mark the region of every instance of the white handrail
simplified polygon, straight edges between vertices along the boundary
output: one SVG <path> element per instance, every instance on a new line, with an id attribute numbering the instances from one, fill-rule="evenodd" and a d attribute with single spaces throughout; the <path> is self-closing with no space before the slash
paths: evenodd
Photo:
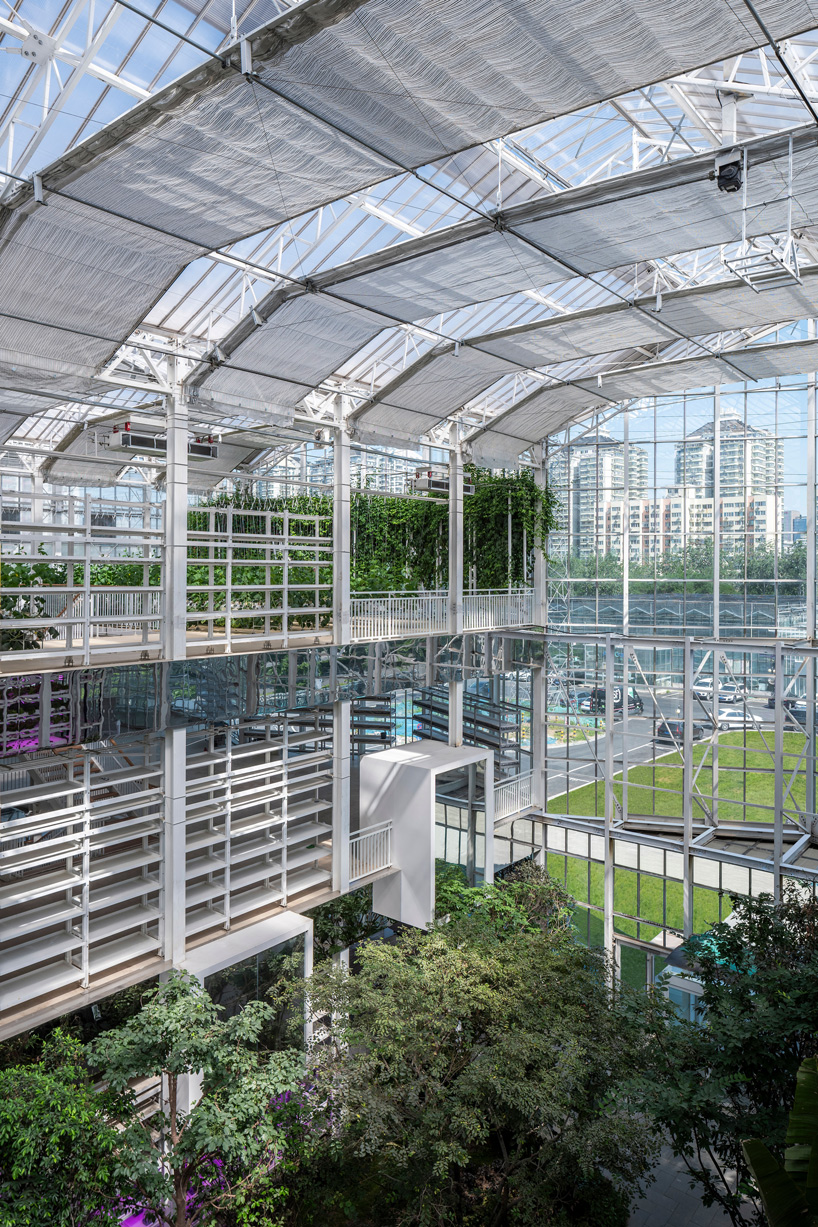
<path id="1" fill-rule="evenodd" d="M 350 883 L 391 867 L 392 863 L 392 849 L 391 844 L 392 820 L 386 821 L 370 826 L 350 836 L 349 845 L 349 871 Z"/>
<path id="2" fill-rule="evenodd" d="M 496 821 L 507 818 L 532 807 L 532 772 L 528 771 L 506 780 L 498 782 L 495 786 L 494 816 Z"/>
<path id="3" fill-rule="evenodd" d="M 448 600 L 445 594 L 389 594 L 382 597 L 370 598 L 352 598 L 351 603 L 351 641 L 374 641 L 404 636 L 435 634 L 444 634 L 448 628 Z"/>
<path id="4" fill-rule="evenodd" d="M 463 620 L 464 630 L 475 631 L 527 626 L 533 625 L 534 607 L 534 594 L 532 589 L 520 588 L 509 591 L 481 591 L 464 595 L 463 602 Z"/>

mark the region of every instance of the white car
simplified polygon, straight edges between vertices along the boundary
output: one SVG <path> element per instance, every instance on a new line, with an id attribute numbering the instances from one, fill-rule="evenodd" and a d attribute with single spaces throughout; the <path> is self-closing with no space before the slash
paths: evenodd
<path id="1" fill-rule="evenodd" d="M 731 709 L 720 709 L 716 721 L 717 727 L 722 731 L 747 728 L 759 729 L 763 726 L 761 720 L 756 716 L 743 710 L 733 708 Z"/>

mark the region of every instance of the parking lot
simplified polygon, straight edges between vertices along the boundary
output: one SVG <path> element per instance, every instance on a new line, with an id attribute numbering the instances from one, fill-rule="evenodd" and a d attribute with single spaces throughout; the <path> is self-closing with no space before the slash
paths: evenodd
<path id="1" fill-rule="evenodd" d="M 585 735 L 570 741 L 549 744 L 546 757 L 547 773 L 547 796 L 551 798 L 602 777 L 607 749 L 604 719 L 583 715 L 578 719 Z M 655 732 L 663 721 L 672 723 L 683 720 L 683 693 L 681 688 L 656 693 L 656 701 L 646 687 L 635 687 L 644 704 L 642 714 L 630 710 L 627 721 L 627 750 L 629 764 L 650 763 L 653 759 L 675 752 L 672 739 L 656 740 Z M 766 694 L 754 694 L 745 702 L 717 704 L 715 710 L 712 701 L 693 699 L 693 724 L 701 727 L 705 739 L 711 735 L 714 713 L 720 725 L 729 721 L 730 730 L 762 731 L 772 738 L 775 712 L 768 706 Z M 625 739 L 622 711 L 616 715 L 612 737 L 615 771 L 621 771 Z M 551 711 L 550 721 L 564 720 L 566 714 Z M 797 731 L 802 725 L 787 721 L 785 726 L 788 731 Z M 576 729 L 577 721 L 571 714 L 571 728 Z"/>

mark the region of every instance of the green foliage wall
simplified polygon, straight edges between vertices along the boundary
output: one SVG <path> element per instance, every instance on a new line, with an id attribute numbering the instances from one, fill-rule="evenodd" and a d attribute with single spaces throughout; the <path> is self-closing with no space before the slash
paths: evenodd
<path id="1" fill-rule="evenodd" d="M 446 587 L 448 576 L 448 507 L 446 499 L 402 499 L 353 492 L 352 503 L 352 546 L 353 588 L 358 591 L 412 590 Z M 546 537 L 556 525 L 557 498 L 550 489 L 539 489 L 531 471 L 496 475 L 470 465 L 465 469 L 476 490 L 464 499 L 464 566 L 467 577 L 472 570 L 477 588 L 501 588 L 530 581 L 534 547 L 544 545 Z M 509 516 L 511 521 L 511 552 L 509 557 Z"/>

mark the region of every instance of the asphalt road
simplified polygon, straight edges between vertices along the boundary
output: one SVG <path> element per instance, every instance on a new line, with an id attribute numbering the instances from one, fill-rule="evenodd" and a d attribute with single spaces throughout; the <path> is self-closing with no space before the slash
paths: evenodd
<path id="1" fill-rule="evenodd" d="M 552 798 L 572 788 L 603 778 L 607 733 L 597 732 L 591 727 L 586 729 L 588 741 L 582 739 L 565 744 L 549 744 L 547 751 L 547 796 Z M 642 716 L 630 713 L 628 717 L 628 765 L 649 762 L 674 750 L 672 743 L 654 741 L 654 723 L 664 719 L 682 719 L 683 694 L 681 690 L 657 696 L 656 704 L 647 692 L 640 691 L 644 704 Z M 747 703 L 719 704 L 719 708 L 751 713 L 761 722 L 762 728 L 772 731 L 774 711 L 766 706 L 766 697 L 752 698 Z M 613 734 L 615 772 L 621 771 L 624 744 L 623 721 L 620 717 L 615 723 Z M 693 722 L 707 725 L 713 706 L 708 700 L 704 704 L 693 698 Z M 559 719 L 561 713 L 551 713 L 552 719 Z"/>

